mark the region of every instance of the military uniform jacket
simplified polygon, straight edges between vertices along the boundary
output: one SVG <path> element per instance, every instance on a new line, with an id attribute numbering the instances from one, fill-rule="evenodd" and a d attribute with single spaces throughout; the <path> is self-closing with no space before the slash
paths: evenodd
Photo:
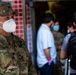
<path id="1" fill-rule="evenodd" d="M 58 45 L 61 45 L 63 41 L 64 35 L 62 33 L 53 31 L 53 34 L 55 41 L 56 48 Z"/>
<path id="2" fill-rule="evenodd" d="M 23 41 L 24 40 L 14 35 L 8 37 L 4 37 L 4 36 L 0 34 L 0 75 L 28 75 L 28 54 L 29 56 L 27 48 L 25 45 L 25 42 Z"/>

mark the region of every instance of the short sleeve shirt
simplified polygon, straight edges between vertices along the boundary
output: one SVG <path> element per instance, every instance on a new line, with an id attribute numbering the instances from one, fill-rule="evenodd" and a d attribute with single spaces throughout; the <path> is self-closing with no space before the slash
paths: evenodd
<path id="1" fill-rule="evenodd" d="M 62 45 L 61 50 L 67 51 L 67 46 L 69 39 L 71 35 L 70 33 L 66 35 L 63 41 Z"/>
<path id="2" fill-rule="evenodd" d="M 56 50 L 54 42 L 54 39 L 49 27 L 44 24 L 43 23 L 39 29 L 37 36 L 37 62 L 39 67 L 43 67 L 42 66 L 47 63 L 47 59 L 44 52 L 44 49 L 50 48 L 50 55 L 54 62 L 56 61 Z"/>

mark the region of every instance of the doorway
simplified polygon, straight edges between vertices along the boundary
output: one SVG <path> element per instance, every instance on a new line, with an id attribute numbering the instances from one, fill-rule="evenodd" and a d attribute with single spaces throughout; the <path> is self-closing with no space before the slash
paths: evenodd
<path id="1" fill-rule="evenodd" d="M 42 21 L 41 21 L 43 16 L 45 12 L 49 12 L 53 14 L 54 14 L 55 20 L 57 17 L 60 21 L 60 32 L 64 34 L 65 36 L 66 34 L 66 30 L 67 32 L 66 26 L 66 22 L 71 19 L 73 19 L 73 13 L 76 12 L 76 8 L 75 10 L 76 5 L 76 1 L 57 1 L 53 2 L 47 1 L 33 1 L 33 5 L 29 6 L 31 8 L 31 12 L 30 10 L 31 15 L 30 18 L 31 18 L 30 22 L 32 26 L 33 30 L 33 49 L 35 53 L 36 49 L 36 35 L 38 30 L 40 26 Z M 54 3 L 55 4 L 51 7 L 48 6 L 53 4 L 50 3 Z M 31 3 L 28 3 L 31 1 L 27 0 L 28 2 L 27 4 L 29 5 Z M 49 11 L 50 9 L 51 11 L 52 12 Z"/>
<path id="2" fill-rule="evenodd" d="M 61 32 L 66 35 L 66 22 L 73 19 L 74 18 L 73 14 L 74 16 L 74 12 L 76 12 L 76 7 L 75 9 L 76 5 L 76 1 L 56 1 L 52 2 L 48 1 L 36 1 L 34 2 L 35 16 L 35 24 L 36 32 L 37 32 L 41 24 L 41 21 L 44 13 L 47 12 L 54 14 L 55 20 L 57 18 L 60 22 L 60 32 Z"/>

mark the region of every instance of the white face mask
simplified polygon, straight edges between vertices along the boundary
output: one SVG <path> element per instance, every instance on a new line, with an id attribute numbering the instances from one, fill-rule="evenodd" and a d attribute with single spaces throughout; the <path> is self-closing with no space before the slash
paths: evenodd
<path id="1" fill-rule="evenodd" d="M 70 30 L 67 30 L 67 33 L 70 33 Z"/>
<path id="2" fill-rule="evenodd" d="M 14 20 L 15 19 L 10 19 L 6 21 L 3 23 L 3 28 L 2 29 L 7 32 L 12 33 L 10 32 L 15 32 L 16 28 L 16 24 Z"/>

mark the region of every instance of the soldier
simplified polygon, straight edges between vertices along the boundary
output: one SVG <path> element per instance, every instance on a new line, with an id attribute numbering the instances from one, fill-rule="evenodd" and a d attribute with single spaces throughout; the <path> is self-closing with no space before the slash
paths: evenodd
<path id="1" fill-rule="evenodd" d="M 31 58 L 29 54 L 24 40 L 21 38 L 13 34 L 13 33 L 16 29 L 16 25 L 14 20 L 13 17 L 15 13 L 15 12 L 12 8 L 10 3 L 9 3 L 4 2 L 0 3 L 0 75 L 36 75 L 36 72 L 31 62 Z M 30 64 L 29 62 L 30 60 Z"/>
<path id="2" fill-rule="evenodd" d="M 63 75 L 63 71 L 62 73 L 64 66 L 63 68 L 64 62 L 65 61 L 60 60 L 60 52 L 62 43 L 64 36 L 63 34 L 59 32 L 60 27 L 59 22 L 59 20 L 55 20 L 54 23 L 54 25 L 52 27 L 52 31 L 54 38 L 57 51 L 57 63 L 55 67 L 56 74 L 54 75 Z"/>

